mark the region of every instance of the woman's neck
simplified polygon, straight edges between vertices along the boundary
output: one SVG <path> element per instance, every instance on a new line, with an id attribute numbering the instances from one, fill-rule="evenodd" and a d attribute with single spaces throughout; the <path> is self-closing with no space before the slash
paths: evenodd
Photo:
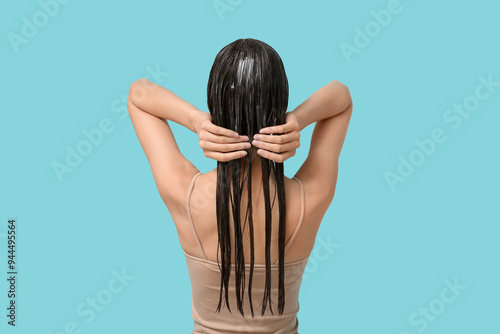
<path id="1" fill-rule="evenodd" d="M 262 182 L 262 175 L 261 160 L 260 156 L 256 152 L 257 148 L 253 148 L 252 155 L 252 164 L 251 162 L 252 168 L 251 173 L 252 183 L 254 187 L 258 187 Z M 249 154 L 246 159 L 241 159 L 240 168 L 240 185 L 245 176 L 248 172 L 248 168 Z M 269 177 L 270 184 L 273 184 L 274 177 L 271 171 Z M 232 178 L 231 174 L 231 170 L 229 168 L 229 176 L 230 180 Z M 247 181 L 243 187 L 246 188 Z"/>

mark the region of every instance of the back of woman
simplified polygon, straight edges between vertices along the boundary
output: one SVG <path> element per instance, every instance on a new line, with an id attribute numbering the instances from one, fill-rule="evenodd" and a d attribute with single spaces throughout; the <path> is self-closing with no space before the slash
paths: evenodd
<path id="1" fill-rule="evenodd" d="M 352 111 L 352 103 L 348 88 L 336 80 L 318 90 L 292 112 L 286 112 L 288 101 L 288 83 L 281 58 L 269 45 L 255 39 L 242 39 L 229 44 L 217 55 L 210 73 L 207 91 L 209 114 L 200 111 L 171 92 L 144 79 L 132 84 L 128 103 L 131 120 L 151 166 L 159 191 L 173 218 L 186 259 L 191 281 L 194 333 L 298 333 L 299 292 L 303 273 L 323 217 L 332 202 L 336 186 L 339 159 Z M 180 154 L 167 121 L 176 121 L 197 133 L 205 156 L 217 160 L 217 168 L 204 175 Z M 300 130 L 316 122 L 308 155 L 301 167 L 291 179 L 284 175 L 284 161 L 293 156 L 300 145 Z"/>
<path id="2" fill-rule="evenodd" d="M 195 179 L 192 192 L 189 200 L 191 219 L 201 243 L 202 249 L 196 244 L 188 245 L 183 249 L 189 254 L 201 258 L 205 256 L 209 261 L 217 262 L 218 237 L 216 215 L 216 169 L 205 174 L 201 174 Z M 289 247 L 285 259 L 285 263 L 298 261 L 308 257 L 311 250 L 302 247 L 309 239 L 308 235 L 311 231 L 305 231 L 304 225 L 309 229 L 314 225 L 305 217 L 306 201 L 303 186 L 300 180 L 285 177 L 286 210 L 286 240 Z M 254 240 L 255 245 L 265 245 L 265 205 L 262 194 L 262 187 L 254 178 L 253 193 L 261 195 L 253 199 L 252 206 L 253 210 Z M 278 229 L 279 207 L 275 204 L 271 211 L 273 224 L 271 231 L 271 262 L 275 263 L 278 259 Z M 248 223 L 243 230 L 242 240 L 245 254 L 250 254 L 250 240 Z M 255 252 L 255 264 L 265 264 L 265 256 L 264 247 L 256 247 Z M 244 221 L 247 208 L 247 195 L 244 187 L 241 200 L 241 221 Z M 185 225 L 191 225 L 188 216 Z M 271 184 L 271 193 L 275 192 Z M 232 260 L 236 257 L 233 251 Z M 305 204 L 301 202 L 303 196 Z M 294 240 L 290 242 L 293 234 Z M 234 244 L 233 237 L 230 242 Z M 235 236 L 233 231 L 230 235 Z"/>
<path id="3" fill-rule="evenodd" d="M 285 264 L 284 273 L 284 285 L 286 300 L 283 313 L 279 318 L 276 312 L 276 302 L 279 296 L 278 289 L 278 224 L 272 224 L 270 253 L 271 257 L 271 299 L 275 317 L 269 312 L 262 317 L 260 304 L 264 297 L 266 276 L 264 247 L 257 247 L 265 244 L 265 211 L 263 203 L 259 203 L 258 196 L 253 205 L 255 254 L 251 297 L 245 296 L 246 302 L 243 306 L 245 316 L 241 316 L 237 311 L 236 288 L 234 281 L 229 280 L 228 295 L 232 313 L 223 305 L 221 311 L 216 313 L 220 294 L 220 274 L 218 262 L 222 260 L 217 256 L 218 242 L 217 223 L 214 219 L 216 198 L 213 190 L 217 184 L 214 171 L 204 174 L 198 174 L 194 177 L 192 190 L 188 195 L 187 202 L 189 206 L 187 226 L 191 229 L 191 235 L 199 239 L 183 247 L 185 254 L 192 287 L 192 296 L 193 318 L 195 322 L 195 333 L 295 333 L 298 329 L 297 313 L 298 309 L 298 297 L 302 275 L 307 263 L 308 255 L 301 255 L 302 250 L 291 246 L 302 241 L 300 236 L 304 219 L 304 190 L 299 180 L 285 178 L 286 198 L 287 204 Z M 251 254 L 251 246 L 248 223 L 242 234 L 243 254 Z M 273 221 L 277 222 L 279 214 L 276 205 L 272 211 Z M 249 300 L 253 302 L 255 315 L 252 319 Z M 246 276 L 249 276 L 250 261 L 246 260 Z M 235 249 L 234 237 L 231 237 L 232 249 Z M 236 262 L 233 251 L 232 263 Z M 242 206 L 242 212 L 246 212 L 246 207 Z M 234 267 L 230 274 L 235 276 Z M 242 195 L 242 203 L 246 202 Z M 230 236 L 234 235 L 232 230 Z"/>

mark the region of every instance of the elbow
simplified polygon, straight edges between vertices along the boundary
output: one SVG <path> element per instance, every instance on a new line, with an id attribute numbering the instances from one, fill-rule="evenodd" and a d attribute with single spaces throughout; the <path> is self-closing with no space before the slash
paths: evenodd
<path id="1" fill-rule="evenodd" d="M 346 105 L 346 109 L 351 108 L 352 110 L 352 105 L 353 103 L 351 95 L 348 87 L 346 85 L 345 87 L 345 91 Z"/>
<path id="2" fill-rule="evenodd" d="M 349 94 L 346 100 L 346 104 L 345 104 L 346 106 L 344 110 L 346 112 L 352 113 L 353 107 L 353 103 L 352 99 L 350 95 Z"/>
<path id="3" fill-rule="evenodd" d="M 348 87 L 348 86 L 342 83 L 338 82 L 339 88 L 340 96 L 344 103 L 345 107 L 344 109 L 346 109 L 352 104 L 352 100 L 349 88 Z"/>
<path id="4" fill-rule="evenodd" d="M 352 100 L 350 92 L 348 86 L 338 81 L 335 80 L 330 82 L 332 89 L 332 96 L 334 96 L 334 102 L 333 102 L 336 107 L 341 112 L 346 110 L 352 107 Z"/>
<path id="5" fill-rule="evenodd" d="M 141 78 L 132 83 L 129 88 L 128 100 L 133 104 L 137 106 L 140 101 L 145 99 L 146 97 L 146 92 L 147 92 L 146 88 L 149 82 L 147 78 Z"/>
<path id="6" fill-rule="evenodd" d="M 330 85 L 334 86 L 337 89 L 341 89 L 346 90 L 346 88 L 348 92 L 348 88 L 346 84 L 345 86 L 345 84 L 341 82 L 336 80 L 332 80 L 330 83 Z"/>

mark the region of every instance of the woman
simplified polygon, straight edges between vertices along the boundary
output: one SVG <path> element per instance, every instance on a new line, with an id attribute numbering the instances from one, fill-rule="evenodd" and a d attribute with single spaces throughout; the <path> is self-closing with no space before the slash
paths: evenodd
<path id="1" fill-rule="evenodd" d="M 240 39 L 224 47 L 217 56 L 210 73 L 207 92 L 209 113 L 201 111 L 168 90 L 142 78 L 131 85 L 128 100 L 129 114 L 139 140 L 150 164 L 157 187 L 174 221 L 186 259 L 191 280 L 194 333 L 298 333 L 298 298 L 302 275 L 315 242 L 316 233 L 335 193 L 339 157 L 345 138 L 353 107 L 348 88 L 338 81 L 333 81 L 318 90 L 294 110 L 287 113 L 288 97 L 288 83 L 281 57 L 269 45 L 254 39 Z M 217 168 L 204 175 L 182 155 L 166 120 L 174 121 L 197 133 L 205 156 L 217 160 Z M 302 128 L 316 122 L 307 159 L 292 179 L 283 175 L 283 162 L 295 154 Z"/>

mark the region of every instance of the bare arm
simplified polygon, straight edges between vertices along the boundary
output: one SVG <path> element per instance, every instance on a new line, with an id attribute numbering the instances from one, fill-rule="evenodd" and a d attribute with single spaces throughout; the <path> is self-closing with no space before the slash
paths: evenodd
<path id="1" fill-rule="evenodd" d="M 328 206 L 334 195 L 336 186 L 338 170 L 338 161 L 345 138 L 353 109 L 353 105 L 348 87 L 337 81 L 333 81 L 314 93 L 304 102 L 291 112 L 296 118 L 301 130 L 310 124 L 316 122 L 312 137 L 308 156 L 295 176 L 304 182 L 308 198 L 311 203 L 326 203 L 325 196 L 329 199 Z"/>
<path id="2" fill-rule="evenodd" d="M 200 118 L 204 113 L 169 90 L 146 79 L 143 78 L 138 80 L 131 85 L 128 98 L 129 102 L 140 110 L 146 112 L 151 115 L 164 120 L 169 120 L 184 126 L 194 132 L 197 132 L 197 128 Z"/>
<path id="3" fill-rule="evenodd" d="M 321 88 L 311 95 L 308 99 L 298 106 L 295 110 L 291 112 L 297 119 L 300 130 L 315 122 L 336 116 L 346 110 L 352 102 L 347 86 L 337 81 L 333 81 Z"/>

